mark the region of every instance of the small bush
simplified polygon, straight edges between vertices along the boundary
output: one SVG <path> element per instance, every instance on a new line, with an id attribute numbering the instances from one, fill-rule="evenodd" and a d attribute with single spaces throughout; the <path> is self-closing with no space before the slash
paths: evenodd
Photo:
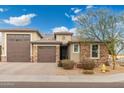
<path id="1" fill-rule="evenodd" d="M 73 69 L 74 67 L 74 62 L 69 60 L 62 60 L 62 67 L 65 69 Z"/>
<path id="2" fill-rule="evenodd" d="M 83 73 L 86 74 L 94 74 L 94 71 L 93 70 L 96 66 L 95 61 L 91 61 L 85 60 L 87 61 L 82 62 Z"/>
<path id="3" fill-rule="evenodd" d="M 95 67 L 95 62 L 93 61 L 85 61 L 83 62 L 82 63 L 82 68 L 85 70 L 93 70 L 96 66 Z"/>

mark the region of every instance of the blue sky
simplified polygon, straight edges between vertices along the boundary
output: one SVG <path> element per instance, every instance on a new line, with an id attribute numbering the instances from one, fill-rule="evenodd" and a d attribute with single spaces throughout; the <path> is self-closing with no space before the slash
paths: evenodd
<path id="1" fill-rule="evenodd" d="M 75 25 L 74 20 L 75 22 L 75 17 L 78 13 L 83 12 L 84 12 L 88 9 L 94 8 L 92 9 L 107 8 L 112 9 L 114 11 L 118 13 L 119 11 L 123 11 L 124 10 L 124 6 L 95 6 L 77 5 L 72 5 L 64 6 L 66 5 L 61 6 L 57 5 L 59 6 L 51 5 L 52 6 L 43 5 L 26 5 L 28 6 L 20 5 L 15 6 L 17 5 L 11 6 L 13 5 L 7 6 L 1 5 L 0 8 L 0 29 L 6 28 L 4 29 L 15 28 L 30 28 L 37 29 L 42 32 L 45 33 L 54 31 L 59 30 L 68 30 L 73 31 L 75 29 Z"/>

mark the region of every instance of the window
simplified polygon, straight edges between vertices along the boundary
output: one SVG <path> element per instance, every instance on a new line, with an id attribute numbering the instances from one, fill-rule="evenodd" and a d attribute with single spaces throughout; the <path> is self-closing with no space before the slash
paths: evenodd
<path id="1" fill-rule="evenodd" d="M 99 51 L 99 45 L 95 44 L 94 43 L 91 47 L 91 58 L 94 58 L 92 59 L 97 58 L 98 59 L 100 54 Z"/>
<path id="2" fill-rule="evenodd" d="M 73 47 L 73 52 L 75 53 L 79 53 L 79 44 L 74 44 Z"/>

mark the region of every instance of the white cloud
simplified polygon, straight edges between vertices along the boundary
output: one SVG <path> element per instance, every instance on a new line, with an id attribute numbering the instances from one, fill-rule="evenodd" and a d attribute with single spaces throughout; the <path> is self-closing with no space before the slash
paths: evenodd
<path id="1" fill-rule="evenodd" d="M 65 16 L 69 18 L 71 16 L 69 14 L 65 13 Z"/>
<path id="2" fill-rule="evenodd" d="M 73 32 L 77 31 L 76 30 L 76 28 L 72 28 L 68 31 Z"/>
<path id="3" fill-rule="evenodd" d="M 72 11 L 76 14 L 82 11 L 82 9 L 76 8 L 71 8 L 71 12 Z"/>
<path id="4" fill-rule="evenodd" d="M 86 9 L 89 9 L 95 7 L 93 5 L 90 5 L 86 6 Z"/>
<path id="5" fill-rule="evenodd" d="M 76 14 L 82 11 L 82 9 L 80 9 L 76 8 L 74 11 L 75 15 Z"/>
<path id="6" fill-rule="evenodd" d="M 72 11 L 76 10 L 74 9 L 76 8 L 71 8 Z"/>
<path id="7" fill-rule="evenodd" d="M 59 27 L 56 27 L 51 30 L 54 32 L 71 32 L 75 34 L 76 32 L 76 28 L 74 28 L 68 29 L 67 27 L 63 26 Z"/>
<path id="8" fill-rule="evenodd" d="M 69 31 L 67 27 L 63 26 L 59 27 L 56 27 L 51 30 L 54 32 L 64 32 Z"/>
<path id="9" fill-rule="evenodd" d="M 72 22 L 73 21 L 77 21 L 77 19 L 78 21 L 77 16 L 71 15 Z"/>
<path id="10" fill-rule="evenodd" d="M 76 34 L 76 32 L 77 28 L 71 28 L 69 31 L 73 33 L 75 36 Z"/>
<path id="11" fill-rule="evenodd" d="M 10 24 L 16 26 L 25 26 L 30 24 L 31 23 L 31 19 L 37 15 L 33 13 L 31 14 L 23 15 L 16 17 L 11 17 L 8 19 L 4 19 L 3 21 L 8 24 Z"/>
<path id="12" fill-rule="evenodd" d="M 5 12 L 9 9 L 0 8 L 0 12 Z"/>

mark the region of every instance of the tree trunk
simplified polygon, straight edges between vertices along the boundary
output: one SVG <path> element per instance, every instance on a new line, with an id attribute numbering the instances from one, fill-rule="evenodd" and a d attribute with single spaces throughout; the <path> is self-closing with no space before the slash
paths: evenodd
<path id="1" fill-rule="evenodd" d="M 115 66 L 116 64 L 115 59 L 115 55 L 112 55 L 112 67 L 113 65 L 112 69 L 115 70 Z"/>

